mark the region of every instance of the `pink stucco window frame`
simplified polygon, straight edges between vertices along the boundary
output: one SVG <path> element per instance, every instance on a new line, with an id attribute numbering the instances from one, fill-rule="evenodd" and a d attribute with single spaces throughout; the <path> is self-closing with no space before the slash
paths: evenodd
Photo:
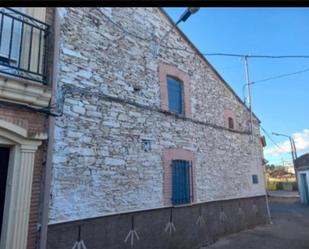
<path id="1" fill-rule="evenodd" d="M 161 109 L 165 111 L 169 111 L 168 98 L 167 80 L 167 76 L 170 76 L 180 80 L 182 82 L 183 86 L 183 95 L 184 116 L 187 117 L 191 117 L 192 115 L 191 111 L 190 90 L 189 76 L 184 72 L 180 70 L 176 67 L 165 63 L 160 63 L 159 66 L 159 73 L 160 89 L 161 105 Z"/>
<path id="2" fill-rule="evenodd" d="M 235 128 L 231 130 L 237 130 L 238 128 L 238 126 L 236 120 L 236 116 L 235 112 L 229 109 L 225 109 L 224 112 L 224 124 L 226 128 L 230 129 L 229 127 L 229 123 L 228 119 L 231 118 L 233 119 L 234 127 Z"/>
<path id="3" fill-rule="evenodd" d="M 177 149 L 165 149 L 163 152 L 163 165 L 164 169 L 163 178 L 163 201 L 165 206 L 171 206 L 172 204 L 171 197 L 172 199 L 172 171 L 171 164 L 173 160 L 184 160 L 192 162 L 192 174 L 191 178 L 193 182 L 192 181 L 191 188 L 191 193 L 193 193 L 193 199 L 191 203 L 194 203 L 196 200 L 196 166 L 195 168 L 196 163 L 194 155 L 192 151 L 185 149 L 179 148 L 175 148 Z"/>

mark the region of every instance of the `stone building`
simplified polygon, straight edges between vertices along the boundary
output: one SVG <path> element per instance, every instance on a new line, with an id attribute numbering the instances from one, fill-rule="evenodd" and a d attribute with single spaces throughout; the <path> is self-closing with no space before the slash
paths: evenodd
<path id="1" fill-rule="evenodd" d="M 253 115 L 253 137 L 250 131 L 250 114 L 243 102 L 190 41 L 175 25 L 165 12 L 158 8 L 61 8 L 56 10 L 58 41 L 57 82 L 54 92 L 57 98 L 63 100 L 63 115 L 56 118 L 53 126 L 52 161 L 52 170 L 47 248 L 71 248 L 83 241 L 87 248 L 126 248 L 130 243 L 136 248 L 169 248 L 194 248 L 198 245 L 210 243 L 221 235 L 266 222 L 267 217 L 262 162 L 263 157 L 259 131 L 259 120 Z M 172 32 L 158 45 L 160 39 L 172 28 Z"/>
<path id="2" fill-rule="evenodd" d="M 41 216 L 47 145 L 48 119 L 49 113 L 46 109 L 49 105 L 51 97 L 51 83 L 50 71 L 52 61 L 48 59 L 51 52 L 52 36 L 53 8 L 6 8 L 0 7 L 0 14 L 0 136 L 0 160 L 1 164 L 0 183 L 0 222 L 1 249 L 35 249 L 38 241 L 42 214 Z"/>

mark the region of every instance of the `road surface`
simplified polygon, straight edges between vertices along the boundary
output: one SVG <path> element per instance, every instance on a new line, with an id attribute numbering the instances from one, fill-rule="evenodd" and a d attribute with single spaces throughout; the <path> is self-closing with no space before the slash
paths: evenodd
<path id="1" fill-rule="evenodd" d="M 248 230 L 219 239 L 217 242 L 210 246 L 201 248 L 202 249 L 309 249 L 309 206 L 305 206 L 301 204 L 293 198 L 289 202 L 287 198 L 271 198 L 272 200 L 270 204 L 272 219 L 273 224 L 263 226 L 259 226 L 253 229 Z"/>

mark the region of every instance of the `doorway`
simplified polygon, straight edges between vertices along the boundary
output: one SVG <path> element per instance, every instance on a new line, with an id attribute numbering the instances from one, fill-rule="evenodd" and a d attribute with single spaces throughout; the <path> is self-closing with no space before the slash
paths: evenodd
<path id="1" fill-rule="evenodd" d="M 10 149 L 8 148 L 0 147 L 0 237 L 1 239 L 1 234 L 3 217 L 4 209 L 5 197 L 6 189 L 7 175 L 8 171 L 9 159 Z"/>
<path id="2" fill-rule="evenodd" d="M 309 203 L 309 193 L 308 186 L 307 177 L 306 173 L 302 173 L 300 174 L 301 180 L 301 192 L 303 199 L 304 204 L 308 205 Z"/>

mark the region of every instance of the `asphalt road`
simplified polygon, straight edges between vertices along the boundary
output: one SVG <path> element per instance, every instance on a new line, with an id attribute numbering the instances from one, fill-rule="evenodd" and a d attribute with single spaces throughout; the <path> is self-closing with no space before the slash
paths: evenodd
<path id="1" fill-rule="evenodd" d="M 201 249 L 309 249 L 309 206 L 304 206 L 297 202 L 287 201 L 289 198 L 272 198 L 270 205 L 272 220 L 273 224 L 261 226 L 222 238 L 212 245 Z"/>

